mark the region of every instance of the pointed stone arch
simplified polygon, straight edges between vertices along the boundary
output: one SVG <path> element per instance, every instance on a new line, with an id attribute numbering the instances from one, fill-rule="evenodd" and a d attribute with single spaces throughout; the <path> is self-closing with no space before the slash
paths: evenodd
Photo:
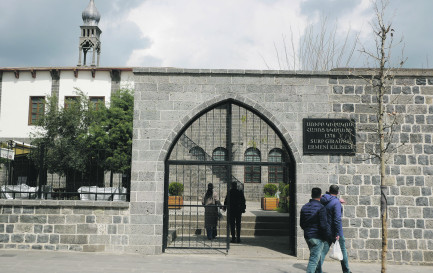
<path id="1" fill-rule="evenodd" d="M 166 159 L 168 150 L 174 141 L 175 141 L 176 137 L 188 123 L 207 109 L 224 101 L 231 100 L 240 104 L 244 104 L 261 113 L 266 119 L 270 121 L 281 134 L 287 143 L 291 150 L 293 157 L 297 163 L 303 162 L 296 144 L 288 130 L 285 127 L 276 117 L 263 106 L 259 103 L 243 96 L 233 94 L 232 96 L 228 95 L 221 95 L 214 98 L 210 100 L 204 102 L 198 105 L 193 109 L 179 121 L 177 125 L 173 128 L 172 132 L 168 137 L 165 142 L 160 152 L 159 159 L 164 161 Z"/>
<path id="2" fill-rule="evenodd" d="M 184 134 L 189 127 L 197 120 L 208 112 L 226 104 L 235 105 L 244 108 L 256 115 L 272 129 L 278 137 L 287 152 L 288 162 L 284 162 L 290 165 L 291 175 L 288 179 L 291 185 L 290 208 L 291 237 L 290 244 L 291 253 L 296 256 L 296 166 L 296 162 L 300 162 L 300 155 L 288 131 L 281 122 L 261 105 L 256 102 L 238 95 L 231 96 L 229 95 L 223 95 L 202 103 L 197 106 L 181 119 L 175 127 L 165 142 L 159 156 L 159 160 L 163 160 L 165 165 L 164 184 L 164 204 L 164 239 L 163 248 L 167 248 L 168 224 L 168 205 L 169 167 L 176 160 L 170 159 L 174 148 L 181 139 L 185 137 Z M 200 164 L 206 164 L 204 161 Z"/>

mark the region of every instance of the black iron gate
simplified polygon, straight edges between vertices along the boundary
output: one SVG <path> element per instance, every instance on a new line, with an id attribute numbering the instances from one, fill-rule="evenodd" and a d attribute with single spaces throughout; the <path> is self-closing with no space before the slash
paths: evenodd
<path id="1" fill-rule="evenodd" d="M 213 106 L 199 114 L 186 125 L 176 138 L 168 153 L 165 166 L 165 196 L 164 219 L 164 235 L 163 248 L 192 248 L 229 249 L 229 236 L 228 215 L 222 210 L 223 206 L 216 205 L 222 214 L 216 225 L 217 237 L 208 239 L 205 225 L 205 207 L 202 202 L 209 184 L 212 183 L 221 203 L 224 204 L 231 182 L 236 182 L 238 188 L 243 190 L 247 201 L 258 202 L 263 195 L 263 185 L 270 183 L 276 184 L 281 188 L 288 184 L 292 185 L 290 197 L 291 208 L 294 208 L 294 181 L 295 175 L 293 158 L 281 135 L 270 122 L 257 112 L 238 102 L 227 100 Z M 182 188 L 181 197 L 175 197 L 171 188 L 177 183 Z M 292 235 L 293 249 L 295 244 L 295 224 L 293 224 Z M 230 207 L 230 200 L 226 200 L 226 204 Z M 291 213 L 294 218 L 296 213 Z"/>

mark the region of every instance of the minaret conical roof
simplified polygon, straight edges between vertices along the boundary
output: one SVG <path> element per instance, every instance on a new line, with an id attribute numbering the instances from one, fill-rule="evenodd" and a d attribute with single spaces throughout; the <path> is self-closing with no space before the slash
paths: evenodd
<path id="1" fill-rule="evenodd" d="M 87 7 L 82 13 L 82 17 L 84 25 L 91 26 L 97 26 L 99 22 L 101 16 L 97 9 L 96 8 L 94 1 L 95 0 L 90 0 L 90 1 Z"/>

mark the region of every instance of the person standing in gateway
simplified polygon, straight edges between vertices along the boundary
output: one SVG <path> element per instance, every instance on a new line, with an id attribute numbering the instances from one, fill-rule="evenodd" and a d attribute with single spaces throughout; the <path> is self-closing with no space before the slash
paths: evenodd
<path id="1" fill-rule="evenodd" d="M 231 242 L 234 243 L 240 243 L 241 223 L 242 213 L 245 213 L 246 208 L 246 204 L 245 197 L 243 191 L 239 190 L 236 182 L 231 182 L 231 188 L 228 195 L 225 197 L 224 205 L 227 206 L 229 201 L 229 221 L 232 239 Z M 230 200 L 227 199 L 230 198 Z"/>
<path id="2" fill-rule="evenodd" d="M 330 240 L 331 233 L 328 224 L 326 211 L 324 206 L 320 202 L 321 194 L 322 192 L 320 188 L 313 188 L 311 194 L 312 199 L 302 207 L 300 214 L 300 225 L 304 232 L 304 237 L 307 243 L 310 253 L 309 261 L 307 267 L 307 273 L 321 272 L 321 256 L 323 248 L 327 240 Z"/>
<path id="3" fill-rule="evenodd" d="M 217 234 L 218 212 L 218 208 L 221 204 L 218 195 L 213 189 L 214 188 L 212 183 L 210 183 L 209 182 L 207 191 L 204 197 L 203 198 L 202 203 L 205 207 L 205 225 L 207 237 L 210 241 L 216 238 Z"/>

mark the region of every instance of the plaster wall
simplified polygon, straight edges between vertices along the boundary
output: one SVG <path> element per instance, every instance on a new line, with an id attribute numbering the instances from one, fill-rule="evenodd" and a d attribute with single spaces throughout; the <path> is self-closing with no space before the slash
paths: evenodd
<path id="1" fill-rule="evenodd" d="M 0 138 L 17 137 L 28 137 L 33 127 L 28 125 L 29 105 L 30 96 L 46 96 L 51 94 L 51 77 L 49 72 L 39 72 L 37 78 L 32 78 L 31 73 L 20 73 L 19 79 L 15 78 L 14 72 L 3 72 L 1 100 L 0 127 Z"/>
<path id="2" fill-rule="evenodd" d="M 78 77 L 76 78 L 72 70 L 60 70 L 60 78 L 59 83 L 53 86 L 53 81 L 49 71 L 37 71 L 34 79 L 30 71 L 20 71 L 17 79 L 13 71 L 8 70 L 6 71 L 1 71 L 2 75 L 0 79 L 0 139 L 7 140 L 11 139 L 23 141 L 27 141 L 31 132 L 34 130 L 34 126 L 28 125 L 29 105 L 30 96 L 42 96 L 47 97 L 58 91 L 59 101 L 59 106 L 63 106 L 65 96 L 77 96 L 76 89 L 83 91 L 88 96 L 101 96 L 105 97 L 106 105 L 109 105 L 112 89 L 113 82 L 110 75 L 110 71 L 95 71 L 95 78 L 92 77 L 91 71 L 82 70 L 78 72 Z M 134 89 L 134 76 L 132 71 L 121 71 L 120 80 L 117 87 Z M 58 89 L 54 92 L 53 88 Z"/>
<path id="3" fill-rule="evenodd" d="M 121 74 L 120 88 L 133 89 L 134 89 L 134 75 L 132 71 L 122 71 Z"/>
<path id="4" fill-rule="evenodd" d="M 64 105 L 65 96 L 77 96 L 77 90 L 83 91 L 85 95 L 90 96 L 94 96 L 105 97 L 105 101 L 107 105 L 110 101 L 111 89 L 111 80 L 109 71 L 101 71 L 95 74 L 95 78 L 93 78 L 90 71 L 79 71 L 79 77 L 75 78 L 73 71 L 62 71 L 60 75 L 59 100 L 59 105 Z"/>

